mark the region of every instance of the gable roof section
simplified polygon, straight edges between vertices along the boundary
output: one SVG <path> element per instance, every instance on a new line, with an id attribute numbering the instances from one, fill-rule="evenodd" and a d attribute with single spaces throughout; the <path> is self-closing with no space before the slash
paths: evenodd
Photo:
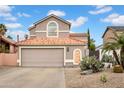
<path id="1" fill-rule="evenodd" d="M 16 45 L 16 42 L 13 40 L 6 37 L 2 35 L 0 35 L 0 39 L 10 44 L 15 45 Z"/>
<path id="2" fill-rule="evenodd" d="M 70 28 L 71 24 L 71 23 L 57 16 L 53 14 L 52 14 L 48 16 L 34 23 L 33 22 L 34 26 L 29 27 L 29 29 L 31 29 L 35 27 L 35 24 L 36 25 L 48 19 L 49 18 L 53 17 L 69 25 Z"/>
<path id="3" fill-rule="evenodd" d="M 85 40 L 79 40 L 72 38 L 32 38 L 34 39 L 29 39 L 18 42 L 17 45 L 86 45 L 87 43 L 87 41 Z"/>
<path id="4" fill-rule="evenodd" d="M 105 31 L 102 37 L 103 38 L 108 30 L 108 29 L 112 29 L 114 31 L 124 31 L 124 26 L 108 26 Z"/>

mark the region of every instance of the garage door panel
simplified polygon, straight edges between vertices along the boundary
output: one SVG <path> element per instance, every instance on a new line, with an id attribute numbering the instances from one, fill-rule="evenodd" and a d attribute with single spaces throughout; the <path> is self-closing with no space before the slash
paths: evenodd
<path id="1" fill-rule="evenodd" d="M 22 49 L 22 66 L 63 66 L 64 62 L 64 50 L 62 49 Z"/>

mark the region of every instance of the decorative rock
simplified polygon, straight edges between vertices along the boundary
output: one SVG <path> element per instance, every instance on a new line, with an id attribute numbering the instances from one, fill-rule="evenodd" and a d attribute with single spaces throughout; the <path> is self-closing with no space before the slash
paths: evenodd
<path id="1" fill-rule="evenodd" d="M 79 73 L 82 75 L 87 75 L 93 73 L 93 71 L 91 70 L 86 70 Z"/>

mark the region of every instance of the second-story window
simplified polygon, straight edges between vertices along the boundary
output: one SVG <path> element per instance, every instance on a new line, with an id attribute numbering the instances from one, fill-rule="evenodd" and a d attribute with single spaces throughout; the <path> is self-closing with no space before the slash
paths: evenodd
<path id="1" fill-rule="evenodd" d="M 52 22 L 48 23 L 48 29 L 47 27 L 48 32 L 48 36 L 57 36 L 57 34 L 58 26 L 56 22 Z"/>

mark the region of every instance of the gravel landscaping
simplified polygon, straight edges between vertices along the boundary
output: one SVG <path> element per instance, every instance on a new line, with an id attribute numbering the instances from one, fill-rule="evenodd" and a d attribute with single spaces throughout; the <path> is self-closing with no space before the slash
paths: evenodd
<path id="1" fill-rule="evenodd" d="M 80 68 L 78 67 L 74 68 L 65 68 L 65 75 L 66 87 L 69 88 L 124 88 L 124 73 L 113 73 L 111 69 L 108 69 L 102 72 L 89 74 L 90 75 L 80 75 Z M 104 83 L 101 81 L 100 80 L 101 75 L 104 75 L 102 74 L 106 75 L 107 79 L 107 81 L 108 82 Z"/>

